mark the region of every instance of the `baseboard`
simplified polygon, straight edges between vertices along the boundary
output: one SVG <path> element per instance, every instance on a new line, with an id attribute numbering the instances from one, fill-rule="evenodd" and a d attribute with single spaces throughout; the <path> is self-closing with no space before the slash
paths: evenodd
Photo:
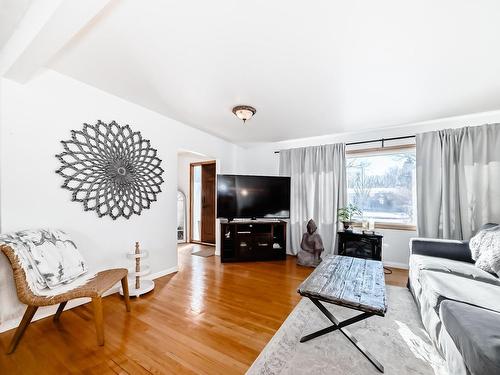
<path id="1" fill-rule="evenodd" d="M 44 307 L 39 308 L 32 321 L 36 321 L 54 315 L 57 310 L 58 305 L 54 305 L 50 306 Z M 0 325 L 0 333 L 5 332 L 12 329 L 17 328 L 22 318 L 23 317 L 18 317 L 7 321 Z M 146 279 L 153 280 L 172 273 L 178 272 L 178 267 L 176 266 L 145 276 Z M 75 299 L 68 302 L 65 308 L 65 311 L 78 306 L 82 305 L 91 301 L 91 298 L 78 298 L 80 299 Z M 107 296 L 119 292 L 119 283 L 106 292 L 103 296 Z"/>
<path id="2" fill-rule="evenodd" d="M 167 275 L 170 274 L 178 272 L 178 266 L 175 266 L 161 271 L 145 276 L 144 278 L 149 280 L 153 280 Z"/>
<path id="3" fill-rule="evenodd" d="M 409 265 L 405 263 L 393 262 L 387 261 L 383 261 L 384 266 L 396 268 L 403 269 L 409 269 Z"/>

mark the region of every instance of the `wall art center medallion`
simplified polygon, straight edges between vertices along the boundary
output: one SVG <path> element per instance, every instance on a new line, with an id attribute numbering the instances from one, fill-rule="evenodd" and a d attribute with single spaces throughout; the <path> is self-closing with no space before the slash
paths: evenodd
<path id="1" fill-rule="evenodd" d="M 157 150 L 150 146 L 150 141 L 142 138 L 141 132 L 133 132 L 129 125 L 122 126 L 113 121 L 107 124 L 99 120 L 95 125 L 84 124 L 82 130 L 71 130 L 71 140 L 61 141 L 64 151 L 56 156 L 61 163 L 61 167 L 55 172 L 64 178 L 63 188 L 72 191 L 72 201 L 81 202 L 85 211 L 96 211 L 99 217 L 107 215 L 114 219 L 122 216 L 128 219 L 133 214 L 140 215 L 143 209 L 149 209 L 152 202 L 157 201 L 157 194 L 161 192 L 160 185 L 163 183 L 161 161 L 157 156 Z"/>

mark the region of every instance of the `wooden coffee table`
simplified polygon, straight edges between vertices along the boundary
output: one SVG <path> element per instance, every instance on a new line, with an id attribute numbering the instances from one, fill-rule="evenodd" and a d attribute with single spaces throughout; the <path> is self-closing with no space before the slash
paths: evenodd
<path id="1" fill-rule="evenodd" d="M 325 258 L 322 262 L 304 282 L 298 288 L 299 294 L 310 299 L 327 318 L 332 322 L 332 326 L 327 327 L 316 332 L 307 335 L 301 338 L 300 342 L 305 342 L 325 334 L 338 330 L 346 336 L 351 342 L 380 372 L 384 373 L 384 368 L 358 341 L 352 334 L 343 328 L 375 315 L 384 316 L 387 309 L 383 266 L 381 261 L 362 259 L 336 255 Z M 340 322 L 329 312 L 321 302 L 331 303 L 363 312 L 361 314 Z"/>

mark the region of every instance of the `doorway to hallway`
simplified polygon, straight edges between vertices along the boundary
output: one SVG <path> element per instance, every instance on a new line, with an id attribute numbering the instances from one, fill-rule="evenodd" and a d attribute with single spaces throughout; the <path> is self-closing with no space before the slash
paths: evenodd
<path id="1" fill-rule="evenodd" d="M 215 245 L 216 231 L 216 215 L 215 211 L 216 205 L 216 161 L 203 161 L 201 162 L 195 162 L 190 164 L 190 212 L 191 224 L 190 236 L 191 242 Z"/>

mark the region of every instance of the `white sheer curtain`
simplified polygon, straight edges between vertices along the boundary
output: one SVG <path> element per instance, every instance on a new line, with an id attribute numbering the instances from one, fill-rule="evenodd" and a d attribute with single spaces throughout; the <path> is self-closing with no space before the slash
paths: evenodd
<path id="1" fill-rule="evenodd" d="M 420 236 L 450 239 L 469 239 L 482 224 L 489 222 L 500 222 L 500 123 L 480 126 L 449 129 L 419 134 L 416 138 L 417 154 L 416 160 L 417 168 L 417 196 L 418 230 Z"/>
<path id="2" fill-rule="evenodd" d="M 322 237 L 326 254 L 335 253 L 337 246 L 337 208 L 345 206 L 347 198 L 347 188 L 345 166 L 345 144 L 332 144 L 326 145 L 285 150 L 280 150 L 280 175 L 291 177 L 291 197 L 290 220 L 288 231 L 288 242 L 290 246 L 289 253 L 296 255 L 299 249 L 302 236 L 306 229 L 306 224 L 309 219 L 313 218 L 318 227 L 318 232 Z"/>

